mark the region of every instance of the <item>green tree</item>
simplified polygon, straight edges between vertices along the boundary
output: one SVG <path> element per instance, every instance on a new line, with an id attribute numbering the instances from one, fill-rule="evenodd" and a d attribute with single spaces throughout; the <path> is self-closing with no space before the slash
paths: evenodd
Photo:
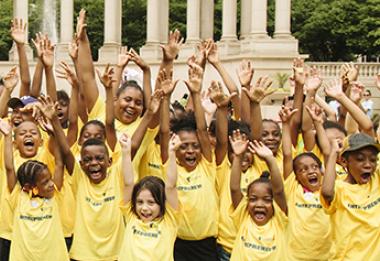
<path id="1" fill-rule="evenodd" d="M 3 0 L 1 1 L 0 2 L 0 60 L 8 60 L 8 53 L 12 45 L 12 40 L 10 36 L 9 30 L 10 26 L 10 22 L 12 18 L 12 0 Z"/>

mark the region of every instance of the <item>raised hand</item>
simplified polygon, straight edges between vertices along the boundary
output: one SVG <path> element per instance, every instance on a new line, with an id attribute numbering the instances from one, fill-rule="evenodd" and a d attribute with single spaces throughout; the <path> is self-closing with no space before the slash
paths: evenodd
<path id="1" fill-rule="evenodd" d="M 159 83 L 159 88 L 162 89 L 164 95 L 166 96 L 170 96 L 174 90 L 178 82 L 178 80 L 175 80 L 173 83 L 172 76 L 172 71 L 168 72 L 167 73 L 165 69 L 162 69 L 159 73 L 157 80 Z"/>
<path id="2" fill-rule="evenodd" d="M 119 138 L 119 142 L 121 147 L 123 151 L 127 153 L 131 153 L 131 145 L 132 147 L 131 142 L 132 144 L 131 139 L 126 133 L 122 133 L 121 137 Z"/>
<path id="3" fill-rule="evenodd" d="M 40 42 L 40 48 L 42 52 L 41 59 L 41 60 L 45 67 L 51 68 L 54 64 L 54 51 L 55 47 L 54 46 L 49 39 L 45 36 L 43 41 Z"/>
<path id="4" fill-rule="evenodd" d="M 260 158 L 265 159 L 269 159 L 267 158 L 273 157 L 273 152 L 260 141 L 254 140 L 254 141 L 249 143 L 249 145 L 248 149 L 249 149 L 251 153 L 253 153 L 257 154 Z"/>
<path id="5" fill-rule="evenodd" d="M 178 135 L 174 133 L 173 134 L 170 139 L 169 141 L 169 145 L 168 148 L 169 152 L 175 152 L 179 147 L 182 143 Z"/>
<path id="6" fill-rule="evenodd" d="M 160 107 L 161 102 L 164 94 L 162 89 L 156 89 L 153 93 L 150 99 L 149 105 L 147 110 L 153 114 L 157 113 Z"/>
<path id="7" fill-rule="evenodd" d="M 323 112 L 322 108 L 317 105 L 317 104 L 314 103 L 309 106 L 305 106 L 306 109 L 313 121 L 316 122 L 323 123 Z"/>
<path id="8" fill-rule="evenodd" d="M 100 81 L 101 81 L 102 85 L 107 89 L 112 88 L 112 84 L 117 80 L 113 77 L 114 75 L 114 69 L 110 67 L 110 64 L 107 64 L 104 70 L 103 75 L 97 68 L 96 71 L 98 76 Z"/>
<path id="9" fill-rule="evenodd" d="M 249 89 L 254 74 L 254 70 L 250 61 L 244 60 L 240 63 L 240 66 L 238 70 L 237 69 L 237 73 L 239 80 L 240 84 L 245 87 Z"/>
<path id="10" fill-rule="evenodd" d="M 297 109 L 293 109 L 289 107 L 283 106 L 279 112 L 279 116 L 283 124 L 289 123 L 294 114 L 299 110 Z"/>
<path id="11" fill-rule="evenodd" d="M 131 48 L 129 52 L 130 59 L 138 66 L 139 66 L 140 69 L 144 71 L 149 69 L 150 68 L 149 66 L 133 48 Z"/>
<path id="12" fill-rule="evenodd" d="M 77 20 L 76 33 L 78 39 L 83 39 L 87 25 L 85 22 L 86 18 L 86 11 L 83 9 L 81 9 L 78 16 Z"/>
<path id="13" fill-rule="evenodd" d="M 232 97 L 236 96 L 237 94 L 238 93 L 233 93 L 229 96 L 224 93 L 223 90 L 221 83 L 216 81 L 212 81 L 210 86 L 209 89 L 209 94 L 211 101 L 213 101 L 217 106 L 218 107 L 227 107 Z"/>
<path id="14" fill-rule="evenodd" d="M 26 29 L 27 25 L 28 24 L 23 22 L 23 19 L 19 19 L 15 18 L 12 20 L 11 31 L 11 36 L 13 40 L 15 43 L 20 45 L 25 44 L 27 31 Z"/>
<path id="15" fill-rule="evenodd" d="M 333 98 L 337 99 L 343 96 L 344 94 L 342 88 L 342 80 L 333 80 L 325 85 L 325 91 L 326 95 L 327 95 Z"/>
<path id="16" fill-rule="evenodd" d="M 177 57 L 184 40 L 183 36 L 182 38 L 180 32 L 178 29 L 175 29 L 173 33 L 171 30 L 169 34 L 168 43 L 165 45 L 160 45 L 163 51 L 163 59 L 167 61 L 173 61 Z"/>
<path id="17" fill-rule="evenodd" d="M 46 119 L 47 118 L 42 117 L 38 117 L 37 120 L 38 123 L 42 130 L 49 134 L 50 135 L 52 135 L 54 133 L 54 129 L 51 123 L 51 121 Z"/>
<path id="18" fill-rule="evenodd" d="M 335 153 L 338 154 L 342 151 L 343 147 L 342 141 L 339 139 L 335 139 L 331 141 L 331 153 Z"/>
<path id="19" fill-rule="evenodd" d="M 212 40 L 206 40 L 204 41 L 203 41 L 199 44 L 197 46 L 198 53 L 196 59 L 196 63 L 201 66 L 202 66 L 202 69 L 206 61 L 207 57 L 207 49 L 211 43 Z"/>
<path id="20" fill-rule="evenodd" d="M 212 63 L 210 64 L 215 64 L 219 62 L 220 61 L 219 58 L 217 44 L 211 40 L 207 46 L 206 49 L 206 55 L 208 62 Z"/>
<path id="21" fill-rule="evenodd" d="M 6 136 L 12 133 L 12 125 L 11 127 L 10 122 L 8 122 L 5 120 L 0 118 L 0 130 L 3 135 Z"/>
<path id="22" fill-rule="evenodd" d="M 349 81 L 350 82 L 356 81 L 358 79 L 359 71 L 359 66 L 352 63 L 352 62 L 350 63 L 345 63 L 343 66 L 344 70 L 346 73 L 347 78 Z"/>
<path id="23" fill-rule="evenodd" d="M 47 38 L 47 35 L 45 35 L 40 32 L 39 32 L 37 33 L 36 33 L 35 37 L 36 38 L 31 40 L 33 44 L 36 49 L 37 57 L 41 58 L 42 56 L 42 52 L 43 52 L 42 48 L 44 39 Z"/>
<path id="24" fill-rule="evenodd" d="M 272 82 L 273 81 L 266 76 L 264 77 L 260 77 L 256 83 L 256 85 L 249 90 L 247 88 L 243 87 L 242 89 L 247 95 L 251 101 L 252 102 L 259 103 L 266 97 L 275 92 L 275 89 L 270 88 Z"/>
<path id="25" fill-rule="evenodd" d="M 217 105 L 213 102 L 211 101 L 210 94 L 210 88 L 206 90 L 208 91 L 202 91 L 201 96 L 201 103 L 204 110 L 207 115 L 211 118 L 213 117 L 215 112 L 217 108 Z"/>
<path id="26" fill-rule="evenodd" d="M 17 72 L 17 66 L 14 66 L 3 78 L 3 85 L 5 89 L 6 89 L 11 93 L 16 86 L 19 80 L 19 76 Z"/>
<path id="27" fill-rule="evenodd" d="M 117 66 L 122 67 L 122 68 L 126 67 L 131 59 L 131 57 L 129 53 L 128 48 L 127 46 L 123 46 L 122 48 L 121 46 L 120 52 L 118 56 L 118 61 Z"/>
<path id="28" fill-rule="evenodd" d="M 293 78 L 296 84 L 296 86 L 303 86 L 305 83 L 307 75 L 306 70 L 305 63 L 304 65 L 304 60 L 300 58 L 296 58 L 293 62 L 293 72 L 294 74 L 292 78 Z"/>
<path id="29" fill-rule="evenodd" d="M 322 80 L 319 74 L 319 73 L 315 67 L 313 67 L 310 72 L 310 76 L 308 77 L 307 78 L 305 82 L 304 88 L 306 91 L 307 92 L 311 92 L 316 93 L 319 88 L 322 84 Z"/>
<path id="30" fill-rule="evenodd" d="M 51 121 L 56 114 L 56 108 L 58 105 L 57 101 L 55 104 L 54 102 L 49 96 L 43 97 L 45 96 L 40 96 L 39 99 L 39 103 L 36 104 L 45 118 Z"/>
<path id="31" fill-rule="evenodd" d="M 349 98 L 355 103 L 358 104 L 361 100 L 363 97 L 364 90 L 364 86 L 361 82 L 355 81 L 351 83 L 353 84 L 352 85 L 350 89 L 350 94 Z"/>
<path id="32" fill-rule="evenodd" d="M 71 43 L 68 44 L 68 51 L 69 55 L 73 61 L 77 60 L 78 56 L 78 47 L 77 38 L 76 36 L 72 39 Z"/>
<path id="33" fill-rule="evenodd" d="M 75 72 L 65 61 L 61 61 L 59 65 L 61 67 L 56 69 L 56 76 L 59 78 L 65 79 L 69 82 L 71 86 L 75 88 L 79 86 L 79 82 Z"/>
<path id="34" fill-rule="evenodd" d="M 248 146 L 249 140 L 248 141 L 246 135 L 240 133 L 240 130 L 234 130 L 232 134 L 232 136 L 229 136 L 229 140 L 233 151 L 235 155 L 240 156 L 245 152 Z"/>
<path id="35" fill-rule="evenodd" d="M 189 66 L 188 75 L 189 76 L 189 80 L 185 82 L 190 92 L 195 93 L 200 93 L 202 85 L 201 86 L 203 75 L 203 70 L 200 66 L 195 63 L 191 63 Z"/>

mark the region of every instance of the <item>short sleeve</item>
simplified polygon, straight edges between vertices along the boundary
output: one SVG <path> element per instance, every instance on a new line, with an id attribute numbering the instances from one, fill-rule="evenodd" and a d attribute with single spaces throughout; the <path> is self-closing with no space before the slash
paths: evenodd
<path id="1" fill-rule="evenodd" d="M 296 193 L 297 185 L 298 183 L 296 179 L 295 174 L 293 171 L 287 178 L 284 182 L 284 186 L 285 194 L 288 198 L 290 196 L 294 193 Z"/>
<path id="2" fill-rule="evenodd" d="M 14 188 L 11 194 L 7 188 L 5 192 L 6 193 L 6 197 L 5 197 L 11 209 L 14 210 L 16 207 L 18 203 L 20 197 L 21 191 L 21 187 L 19 183 L 17 183 Z"/>
<path id="3" fill-rule="evenodd" d="M 338 179 L 335 183 L 334 192 L 334 197 L 331 203 L 328 203 L 322 195 L 322 193 L 320 193 L 320 201 L 325 213 L 331 215 L 335 213 L 339 205 L 340 200 L 342 191 L 341 189 L 343 184 Z"/>
<path id="4" fill-rule="evenodd" d="M 79 163 L 77 162 L 75 162 L 74 167 L 74 169 L 70 179 L 71 182 L 69 184 L 71 183 L 73 193 L 76 195 L 78 184 L 80 183 L 80 179 L 81 179 L 83 174 Z"/>
<path id="5" fill-rule="evenodd" d="M 99 95 L 93 107 L 88 115 L 88 121 L 93 120 L 97 120 L 104 121 L 105 117 L 105 102 Z"/>
<path id="6" fill-rule="evenodd" d="M 274 218 L 279 226 L 283 229 L 287 229 L 286 228 L 288 224 L 288 217 L 281 209 L 274 200 L 273 202 L 274 214 Z"/>
<path id="7" fill-rule="evenodd" d="M 126 223 L 130 222 L 131 219 L 133 214 L 131 201 L 130 201 L 126 204 L 120 203 L 120 209 L 125 219 L 125 221 Z"/>
<path id="8" fill-rule="evenodd" d="M 229 211 L 229 213 L 237 230 L 241 227 L 240 226 L 247 217 L 248 214 L 247 209 L 248 199 L 245 197 L 244 196 L 235 210 L 232 204 L 231 204 L 228 211 Z"/>

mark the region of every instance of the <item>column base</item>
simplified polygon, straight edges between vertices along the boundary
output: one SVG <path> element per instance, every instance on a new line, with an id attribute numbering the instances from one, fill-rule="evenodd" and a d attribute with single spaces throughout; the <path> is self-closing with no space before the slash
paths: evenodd
<path id="1" fill-rule="evenodd" d="M 121 44 L 119 43 L 104 43 L 104 45 L 100 48 L 98 52 L 99 54 L 98 58 L 98 62 L 106 63 L 110 63 L 115 64 L 118 62 L 118 56 L 120 52 Z"/>
<path id="2" fill-rule="evenodd" d="M 163 55 L 162 50 L 159 44 L 160 43 L 146 43 L 145 45 L 140 48 L 140 54 L 143 59 L 148 61 L 152 61 L 161 60 Z"/>
<path id="3" fill-rule="evenodd" d="M 218 42 L 218 52 L 223 58 L 223 56 L 236 55 L 240 53 L 240 42 L 236 39 L 230 39 L 222 38 L 220 42 Z"/>
<path id="4" fill-rule="evenodd" d="M 278 38 L 273 39 L 271 38 L 263 38 L 249 37 L 241 41 L 241 54 L 265 55 L 272 56 L 270 57 L 277 56 L 295 56 L 299 55 L 298 48 L 298 41 L 294 38 L 286 38 L 288 39 Z"/>
<path id="5" fill-rule="evenodd" d="M 289 33 L 277 33 L 275 32 L 273 36 L 274 39 L 284 39 L 295 40 L 295 38 Z"/>
<path id="6" fill-rule="evenodd" d="M 18 61 L 19 59 L 18 53 L 17 52 L 17 48 L 14 42 L 10 50 L 9 51 L 9 61 Z M 33 61 L 33 51 L 29 44 L 25 44 L 25 49 L 28 62 L 29 61 Z"/>
<path id="7" fill-rule="evenodd" d="M 187 41 L 182 47 L 179 53 L 179 60 L 185 60 L 185 61 L 191 56 L 198 53 L 197 45 L 201 42 L 199 41 Z"/>
<path id="8" fill-rule="evenodd" d="M 69 53 L 68 43 L 59 43 L 56 45 L 55 52 L 55 60 L 58 61 L 58 62 L 64 60 L 62 61 L 71 62 L 71 56 L 70 58 L 68 51 Z"/>

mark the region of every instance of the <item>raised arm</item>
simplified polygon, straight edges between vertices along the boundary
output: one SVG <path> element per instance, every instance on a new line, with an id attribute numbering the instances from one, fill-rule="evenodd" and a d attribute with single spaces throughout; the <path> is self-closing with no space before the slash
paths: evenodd
<path id="1" fill-rule="evenodd" d="M 27 23 L 23 22 L 23 19 L 18 19 L 16 18 L 12 20 L 11 31 L 11 36 L 16 45 L 19 58 L 20 76 L 21 80 L 20 93 L 20 97 L 30 95 L 30 87 L 31 79 L 30 75 L 28 62 L 25 47 L 27 30 L 26 32 Z"/>
<path id="2" fill-rule="evenodd" d="M 164 69 L 168 72 L 172 71 L 173 69 L 173 63 L 174 61 L 177 57 L 181 47 L 184 41 L 184 39 L 181 35 L 179 30 L 175 28 L 174 32 L 170 31 L 168 39 L 168 43 L 164 45 L 160 45 L 161 48 L 163 52 L 163 58 L 162 58 L 159 71 L 163 70 Z"/>
<path id="3" fill-rule="evenodd" d="M 232 149 L 234 154 L 231 169 L 230 186 L 230 190 L 233 207 L 236 209 L 243 197 L 243 193 L 241 191 L 241 163 L 244 153 L 247 149 L 249 140 L 248 142 L 245 135 L 241 135 L 239 130 L 235 130 L 229 138 Z"/>
<path id="4" fill-rule="evenodd" d="M 18 82 L 19 78 L 18 74 L 17 73 L 17 68 L 15 65 L 3 78 L 3 85 L 4 87 L 3 91 L 0 96 L 0 114 L 1 118 L 3 118 L 7 116 L 8 112 L 8 105 L 7 105 L 12 93 Z"/>
<path id="5" fill-rule="evenodd" d="M 37 61 L 33 77 L 32 84 L 30 92 L 30 95 L 34 97 L 39 97 L 41 93 L 42 84 L 43 72 L 44 66 L 41 60 L 42 59 L 37 59 Z M 37 58 L 42 56 L 42 51 L 40 47 L 40 42 L 44 40 L 44 35 L 40 32 L 35 34 L 36 35 L 35 39 L 32 39 L 32 42 L 36 49 L 37 54 Z"/>
<path id="6" fill-rule="evenodd" d="M 335 170 L 336 162 L 337 158 L 340 151 L 341 150 L 337 139 L 332 142 L 331 148 L 332 148 L 326 163 L 326 171 L 323 179 L 321 191 L 321 194 L 325 201 L 329 204 L 333 201 L 335 195 L 334 184 L 335 186 L 336 174 L 336 168 Z"/>
<path id="7" fill-rule="evenodd" d="M 144 97 L 145 107 L 146 109 L 148 107 L 150 98 L 152 94 L 151 79 L 151 72 L 150 67 L 141 57 L 132 47 L 129 53 L 130 57 L 130 58 L 143 72 L 143 93 Z"/>
<path id="8" fill-rule="evenodd" d="M 40 58 L 44 66 L 46 81 L 46 85 L 47 95 L 49 95 L 53 101 L 57 101 L 57 97 L 56 86 L 53 70 L 54 62 L 54 44 L 53 46 L 51 42 L 46 36 L 42 42 L 40 42 L 40 47 L 42 51 L 42 55 Z"/>
<path id="9" fill-rule="evenodd" d="M 288 209 L 284 189 L 283 182 L 281 176 L 280 171 L 277 165 L 276 160 L 271 150 L 265 146 L 262 142 L 259 142 L 255 140 L 249 144 L 249 150 L 253 153 L 255 153 L 266 162 L 267 166 L 268 166 L 271 177 L 270 181 L 271 181 L 274 200 L 285 214 L 288 215 Z"/>
<path id="10" fill-rule="evenodd" d="M 350 91 L 349 96 L 350 100 L 354 102 L 362 111 L 363 109 L 361 105 L 361 101 L 363 97 L 364 85 L 358 82 L 354 82 L 354 83 L 350 85 Z M 359 132 L 359 127 L 358 123 L 354 120 L 350 113 L 346 114 L 345 128 L 347 131 L 348 135 Z"/>
<path id="11" fill-rule="evenodd" d="M 251 88 L 251 83 L 254 73 L 254 69 L 251 62 L 249 61 L 243 60 L 240 64 L 239 68 L 237 71 L 238 78 L 242 89 L 244 88 L 248 90 L 252 89 Z M 249 123 L 251 118 L 250 115 L 250 101 L 249 97 L 246 92 L 241 91 L 241 97 L 240 101 L 241 103 L 240 108 L 241 120 L 247 123 Z"/>
<path id="12" fill-rule="evenodd" d="M 64 179 L 64 165 L 63 161 L 62 152 L 60 151 L 58 143 L 54 142 L 55 143 L 54 150 L 55 166 L 54 170 L 53 181 L 59 191 L 60 191 L 63 185 Z"/>
<path id="13" fill-rule="evenodd" d="M 343 93 L 342 88 L 342 82 L 337 80 L 331 82 L 325 86 L 325 91 L 327 95 L 336 99 L 350 114 L 353 118 L 359 125 L 361 131 L 373 137 L 374 137 L 373 125 L 371 121 L 361 109 L 350 99 Z"/>
<path id="14" fill-rule="evenodd" d="M 237 94 L 239 93 L 238 89 L 235 83 L 221 62 L 219 58 L 216 42 L 215 44 L 212 40 L 206 49 L 207 58 L 208 62 L 212 64 L 213 66 L 217 71 L 221 77 L 228 90 L 230 94 L 236 93 Z M 234 95 L 232 99 L 231 100 L 234 110 L 234 115 L 236 119 L 240 119 L 240 99 L 239 95 Z"/>
<path id="15" fill-rule="evenodd" d="M 0 119 L 0 130 L 1 132 L 4 136 L 4 148 L 3 153 L 5 169 L 7 180 L 7 186 L 10 193 L 12 192 L 17 182 L 16 172 L 14 166 L 13 152 L 12 135 L 12 128 L 9 124 L 9 123 L 2 119 Z"/>
<path id="16" fill-rule="evenodd" d="M 198 138 L 200 143 L 203 156 L 210 162 L 212 161 L 212 157 L 211 146 L 207 130 L 207 126 L 203 109 L 201 103 L 201 99 L 200 95 L 202 87 L 203 69 L 198 65 L 194 63 L 190 65 L 188 73 L 189 75 L 189 80 L 185 82 L 191 94 L 193 100 L 194 106 L 194 110 L 197 127 L 197 132 Z"/>
<path id="17" fill-rule="evenodd" d="M 228 116 L 227 118 L 228 110 L 228 105 L 233 96 L 238 95 L 235 93 L 231 96 L 224 95 L 222 86 L 220 82 L 212 81 L 210 88 L 209 86 L 211 100 L 215 103 L 217 107 L 216 116 L 216 138 L 217 142 L 216 143 L 215 154 L 216 162 L 217 166 L 222 163 L 227 153 L 228 147 L 228 139 L 227 135 L 228 131 Z"/>
<path id="18" fill-rule="evenodd" d="M 320 107 L 321 107 L 324 112 L 325 112 L 327 120 L 336 122 L 337 121 L 337 117 L 336 113 L 320 96 L 316 95 L 315 99 L 315 103 Z"/>
<path id="19" fill-rule="evenodd" d="M 265 76 L 266 77 L 261 77 L 257 80 L 255 87 L 251 86 L 250 91 L 244 87 L 242 89 L 245 94 L 250 100 L 250 118 L 251 135 L 253 140 L 258 140 L 261 138 L 262 130 L 262 120 L 260 102 L 266 97 L 272 94 L 275 90 L 271 88 L 272 80 Z"/>
<path id="20" fill-rule="evenodd" d="M 58 78 L 66 79 L 72 87 L 70 100 L 68 117 L 69 125 L 67 135 L 67 139 L 70 147 L 76 142 L 78 133 L 78 106 L 79 86 L 79 82 L 75 73 L 66 62 L 62 61 L 60 63 L 60 69 L 55 70 Z"/>
<path id="21" fill-rule="evenodd" d="M 121 169 L 124 181 L 123 198 L 124 204 L 125 204 L 131 201 L 134 184 L 134 174 L 132 165 L 131 152 L 131 139 L 126 135 L 128 134 L 123 133 L 119 140 L 121 147 L 122 152 L 121 165 Z"/>
<path id="22" fill-rule="evenodd" d="M 167 178 L 165 186 L 165 193 L 167 201 L 173 209 L 178 210 L 179 208 L 179 203 L 177 189 L 176 185 L 177 181 L 178 171 L 177 173 L 176 151 L 179 147 L 181 145 L 181 141 L 177 135 L 173 134 L 170 140 L 168 147 L 168 152 L 169 158 L 167 170 Z"/>
<path id="23" fill-rule="evenodd" d="M 292 172 L 293 170 L 293 163 L 292 146 L 293 148 L 290 132 L 291 134 L 290 123 L 291 119 L 297 111 L 295 110 L 290 109 L 292 108 L 284 107 L 284 105 L 279 113 L 282 123 L 282 141 L 283 163 L 283 176 L 285 181 Z"/>
<path id="24" fill-rule="evenodd" d="M 115 80 L 112 86 L 113 92 L 113 96 L 116 96 L 117 92 L 118 89 L 122 81 L 123 72 L 130 60 L 130 55 L 128 51 L 128 47 L 124 46 L 122 48 L 121 46 L 120 52 L 118 56 L 118 62 L 115 67 L 115 72 L 114 76 Z"/>

